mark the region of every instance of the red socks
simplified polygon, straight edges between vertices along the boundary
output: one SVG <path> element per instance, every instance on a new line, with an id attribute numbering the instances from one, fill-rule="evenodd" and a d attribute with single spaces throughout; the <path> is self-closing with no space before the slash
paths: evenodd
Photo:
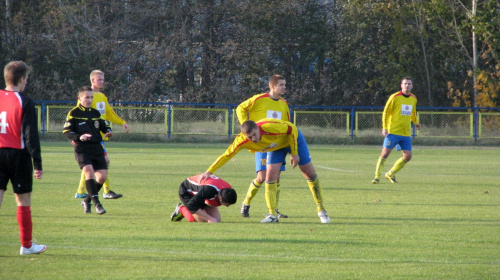
<path id="1" fill-rule="evenodd" d="M 17 211 L 17 219 L 19 227 L 20 233 L 20 237 L 22 246 L 26 248 L 31 248 L 32 244 L 32 219 L 30 206 L 18 206 Z"/>
<path id="2" fill-rule="evenodd" d="M 193 216 L 189 210 L 188 210 L 183 204 L 179 209 L 183 216 L 190 222 L 195 222 L 195 220 Z"/>

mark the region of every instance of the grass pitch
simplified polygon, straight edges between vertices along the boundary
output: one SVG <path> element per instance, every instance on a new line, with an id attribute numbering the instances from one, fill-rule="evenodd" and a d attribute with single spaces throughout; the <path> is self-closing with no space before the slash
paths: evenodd
<path id="1" fill-rule="evenodd" d="M 282 174 L 279 210 L 291 217 L 276 224 L 261 224 L 260 221 L 267 212 L 263 189 L 258 193 L 250 208 L 250 218 L 241 218 L 240 207 L 249 184 L 255 175 L 253 155 L 244 150 L 215 174 L 232 184 L 239 196 L 237 204 L 227 208 L 221 207 L 223 222 L 219 224 L 175 223 L 168 221 L 178 201 L 177 188 L 186 177 L 203 172 L 228 145 L 222 144 L 174 144 L 118 143 L 110 142 L 107 147 L 111 159 L 110 174 L 113 190 L 125 196 L 117 200 L 101 200 L 108 213 L 104 215 L 85 215 L 78 199 L 73 199 L 80 176 L 70 143 L 43 143 L 44 176 L 41 181 L 36 180 L 32 197 L 34 236 L 40 244 L 49 245 L 46 253 L 26 257 L 18 256 L 20 247 L 14 195 L 9 184 L 0 213 L 0 279 L 498 279 L 500 272 L 500 148 L 447 148 L 415 147 L 413 160 L 397 175 L 398 184 L 392 184 L 383 178 L 378 186 L 370 183 L 381 148 L 364 146 L 310 146 L 312 157 L 324 191 L 325 205 L 332 219 L 331 224 L 321 224 L 315 212 L 315 206 L 306 183 L 299 170 L 289 168 Z M 388 170 L 401 153 L 394 151 L 385 164 Z"/>

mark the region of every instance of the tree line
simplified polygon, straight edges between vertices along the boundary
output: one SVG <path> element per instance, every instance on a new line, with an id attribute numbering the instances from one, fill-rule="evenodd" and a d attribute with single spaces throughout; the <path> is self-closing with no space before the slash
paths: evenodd
<path id="1" fill-rule="evenodd" d="M 114 101 L 161 101 L 217 103 L 238 103 L 252 95 L 267 90 L 268 77 L 281 73 L 287 80 L 287 100 L 294 105 L 359 106 L 382 106 L 390 94 L 398 90 L 401 78 L 408 75 L 414 79 L 414 93 L 418 96 L 420 106 L 464 106 L 497 107 L 500 102 L 500 66 L 498 55 L 500 48 L 500 3 L 494 0 L 261 0 L 22 0 L 6 0 L 0 12 L 5 15 L 1 23 L 0 57 L 4 64 L 12 60 L 23 60 L 33 68 L 27 92 L 36 100 L 74 100 L 78 87 L 89 84 L 89 74 L 94 68 L 106 72 L 106 94 Z"/>

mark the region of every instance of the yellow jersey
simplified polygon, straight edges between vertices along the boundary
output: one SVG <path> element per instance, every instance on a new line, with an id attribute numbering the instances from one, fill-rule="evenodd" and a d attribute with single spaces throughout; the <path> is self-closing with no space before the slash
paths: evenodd
<path id="1" fill-rule="evenodd" d="M 298 146 L 297 141 L 298 135 L 298 131 L 295 125 L 287 121 L 271 119 L 263 119 L 256 123 L 260 130 L 261 138 L 259 142 L 255 143 L 246 138 L 246 137 L 242 132 L 237 136 L 233 142 L 222 155 L 217 158 L 207 171 L 213 174 L 218 169 L 221 167 L 235 155 L 244 148 L 248 149 L 251 152 L 269 152 L 278 150 L 284 148 L 290 147 L 291 155 L 298 155 Z"/>
<path id="2" fill-rule="evenodd" d="M 236 109 L 236 114 L 238 118 L 240 124 L 248 120 L 258 121 L 262 119 L 269 118 L 282 120 L 286 121 L 290 121 L 290 114 L 288 104 L 286 100 L 281 97 L 277 100 L 270 97 L 269 93 L 262 93 L 253 96 L 239 104 L 239 105 Z"/>
<path id="3" fill-rule="evenodd" d="M 416 108 L 417 100 L 416 96 L 410 93 L 410 95 L 406 96 L 400 91 L 391 95 L 388 99 L 384 108 L 382 117 L 382 121 L 383 129 L 387 129 L 389 134 L 393 134 L 403 136 L 411 136 L 411 122 L 418 124 L 416 113 Z"/>

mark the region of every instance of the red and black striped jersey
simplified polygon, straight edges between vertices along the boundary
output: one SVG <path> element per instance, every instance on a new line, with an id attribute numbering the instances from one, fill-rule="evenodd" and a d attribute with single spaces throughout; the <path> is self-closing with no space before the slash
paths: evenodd
<path id="1" fill-rule="evenodd" d="M 33 101 L 27 96 L 18 92 L 4 90 L 0 90 L 0 148 L 27 149 L 32 157 L 34 166 L 36 170 L 42 170 L 42 165 L 41 150 L 38 131 L 36 112 Z"/>

